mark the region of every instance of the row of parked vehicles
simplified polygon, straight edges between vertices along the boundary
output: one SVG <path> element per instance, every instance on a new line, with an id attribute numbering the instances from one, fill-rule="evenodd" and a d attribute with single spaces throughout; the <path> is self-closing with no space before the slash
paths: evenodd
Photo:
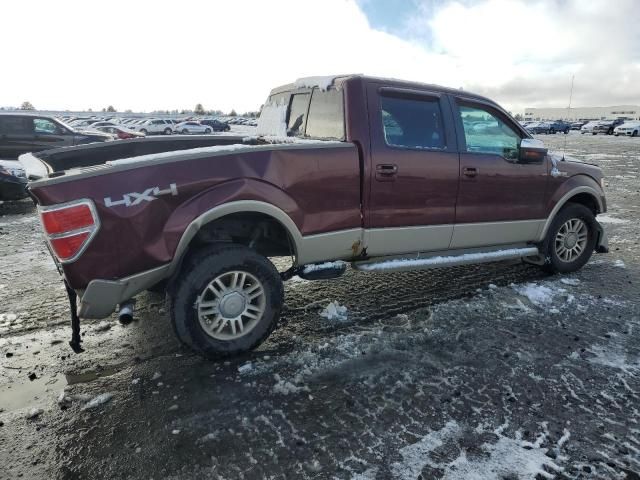
<path id="1" fill-rule="evenodd" d="M 156 134 L 206 134 L 229 131 L 230 127 L 229 123 L 236 124 L 251 124 L 240 118 L 227 118 L 228 122 L 221 118 L 176 119 L 100 117 L 83 118 L 73 117 L 56 117 L 25 112 L 0 113 L 0 200 L 12 200 L 22 198 L 26 195 L 25 188 L 27 181 L 23 168 L 16 160 L 19 155 L 28 152 L 38 152 L 50 149 L 123 139 L 130 139 Z"/>
<path id="2" fill-rule="evenodd" d="M 572 130 L 576 130 L 583 134 L 591 133 L 593 135 L 602 134 L 618 136 L 628 136 L 637 137 L 640 133 L 640 121 L 636 120 L 616 119 L 614 120 L 600 120 L 571 122 L 571 123 L 560 120 L 554 121 L 530 122 L 521 122 L 521 124 L 530 134 L 553 134 L 561 132 L 567 134 Z"/>

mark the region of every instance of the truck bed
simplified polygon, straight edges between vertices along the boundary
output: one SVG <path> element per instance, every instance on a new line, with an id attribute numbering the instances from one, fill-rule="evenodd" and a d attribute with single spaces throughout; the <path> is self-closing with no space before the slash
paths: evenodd
<path id="1" fill-rule="evenodd" d="M 103 143 L 96 143 L 78 146 L 58 148 L 32 154 L 34 156 L 48 167 L 46 174 L 41 168 L 30 168 L 29 163 L 25 165 L 31 179 L 60 176 L 65 170 L 94 166 L 121 159 L 153 154 L 206 147 L 239 144 L 252 144 L 258 141 L 239 136 L 213 135 L 203 135 L 201 136 L 162 136 L 125 140 Z"/>

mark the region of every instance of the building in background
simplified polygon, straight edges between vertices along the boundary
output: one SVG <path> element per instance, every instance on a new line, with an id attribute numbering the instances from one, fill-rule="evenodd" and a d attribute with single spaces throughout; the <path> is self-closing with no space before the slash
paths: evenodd
<path id="1" fill-rule="evenodd" d="M 578 107 L 569 109 L 565 108 L 525 108 L 524 120 L 528 121 L 549 120 L 595 120 L 616 119 L 621 118 L 633 120 L 640 120 L 640 105 L 619 105 L 621 106 L 599 107 Z"/>

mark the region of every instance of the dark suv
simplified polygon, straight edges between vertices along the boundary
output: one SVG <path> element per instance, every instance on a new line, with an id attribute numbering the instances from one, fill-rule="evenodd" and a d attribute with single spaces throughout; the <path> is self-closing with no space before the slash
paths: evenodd
<path id="1" fill-rule="evenodd" d="M 230 130 L 230 126 L 226 123 L 213 119 L 206 119 L 204 120 L 200 120 L 199 124 L 206 125 L 210 127 L 211 127 L 213 131 L 228 131 Z"/>
<path id="2" fill-rule="evenodd" d="M 599 133 L 602 134 L 611 135 L 614 133 L 614 129 L 618 126 L 624 123 L 626 121 L 623 119 L 617 119 L 615 120 L 605 120 L 598 123 L 593 129 L 592 133 L 595 135 Z"/>
<path id="3" fill-rule="evenodd" d="M 113 139 L 110 135 L 96 132 L 79 132 L 52 117 L 34 114 L 18 113 L 0 114 L 0 158 L 16 158 L 23 153 L 40 151 L 53 148 L 98 142 L 102 142 Z"/>

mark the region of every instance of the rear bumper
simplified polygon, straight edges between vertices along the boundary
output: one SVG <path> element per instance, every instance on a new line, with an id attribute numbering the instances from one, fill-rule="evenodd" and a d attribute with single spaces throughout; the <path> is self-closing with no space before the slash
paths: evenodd
<path id="1" fill-rule="evenodd" d="M 106 317 L 113 313 L 118 305 L 130 299 L 138 293 L 149 288 L 163 280 L 169 275 L 170 265 L 168 264 L 118 280 L 92 280 L 88 285 L 86 289 L 82 291 L 77 291 L 80 301 L 78 309 L 78 314 L 79 318 L 97 319 Z"/>

